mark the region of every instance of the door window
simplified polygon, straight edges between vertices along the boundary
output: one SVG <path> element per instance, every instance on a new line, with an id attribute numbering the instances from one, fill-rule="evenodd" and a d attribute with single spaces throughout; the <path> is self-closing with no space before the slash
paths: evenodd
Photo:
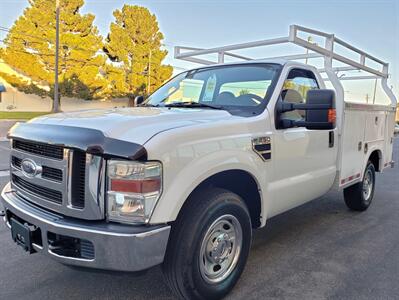
<path id="1" fill-rule="evenodd" d="M 284 83 L 281 95 L 283 101 L 294 103 L 306 103 L 306 95 L 309 90 L 319 89 L 319 86 L 313 72 L 308 70 L 298 69 L 292 69 L 289 73 Z M 305 111 L 301 110 L 296 110 L 288 112 L 282 114 L 282 118 L 296 121 L 305 119 Z"/>

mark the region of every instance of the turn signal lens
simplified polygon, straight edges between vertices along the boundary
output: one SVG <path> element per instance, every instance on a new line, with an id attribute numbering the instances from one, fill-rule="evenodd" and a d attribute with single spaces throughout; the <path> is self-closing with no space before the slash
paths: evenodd
<path id="1" fill-rule="evenodd" d="M 160 179 L 135 180 L 113 179 L 111 179 L 111 186 L 110 190 L 119 192 L 136 193 L 146 193 L 155 192 L 159 190 L 160 190 L 160 183 L 161 185 Z"/>
<path id="2" fill-rule="evenodd" d="M 328 112 L 328 122 L 330 123 L 334 123 L 335 125 L 336 121 L 336 109 L 329 109 Z"/>

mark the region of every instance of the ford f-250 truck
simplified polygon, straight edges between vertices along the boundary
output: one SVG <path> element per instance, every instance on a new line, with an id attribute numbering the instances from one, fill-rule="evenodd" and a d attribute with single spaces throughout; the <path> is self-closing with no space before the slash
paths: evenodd
<path id="1" fill-rule="evenodd" d="M 8 132 L 11 143 L 10 182 L 1 193 L 5 221 L 14 241 L 30 253 L 39 252 L 64 264 L 83 267 L 125 271 L 139 271 L 161 264 L 168 284 L 178 297 L 196 299 L 214 299 L 223 297 L 231 290 L 243 271 L 250 250 L 252 230 L 264 226 L 269 218 L 323 195 L 335 185 L 343 189 L 345 202 L 351 210 L 365 211 L 373 199 L 376 173 L 392 165 L 392 145 L 396 99 L 387 84 L 388 64 L 329 34 L 293 25 L 288 37 L 210 49 L 177 47 L 174 57 L 206 65 L 177 75 L 145 100 L 138 98 L 136 102 L 139 107 L 62 113 L 40 117 L 24 124 L 17 124 Z M 345 102 L 341 80 L 376 78 L 390 100 L 386 105 L 377 105 Z M 292 42 L 309 50 L 306 54 L 290 55 L 282 59 L 255 60 L 230 52 L 234 50 Z M 358 61 L 339 54 L 333 49 L 336 43 L 359 55 Z M 325 46 L 314 44 L 299 36 L 303 32 L 325 38 Z M 368 75 L 338 77 L 337 72 L 359 70 Z M 213 53 L 218 55 L 217 65 L 199 57 Z M 318 69 L 310 63 L 310 58 L 322 58 L 324 66 Z M 223 63 L 226 56 L 245 60 L 235 63 Z M 324 88 L 327 80 L 332 83 L 333 89 Z M 382 67 L 368 67 L 367 60 Z M 295 61 L 308 58 L 308 65 Z M 340 62 L 340 66 L 334 67 L 333 62 Z"/>

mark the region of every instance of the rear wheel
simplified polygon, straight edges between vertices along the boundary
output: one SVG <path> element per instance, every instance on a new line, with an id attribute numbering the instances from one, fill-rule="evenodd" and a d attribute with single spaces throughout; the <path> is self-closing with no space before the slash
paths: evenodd
<path id="1" fill-rule="evenodd" d="M 370 162 L 368 162 L 363 178 L 363 181 L 344 189 L 344 197 L 346 205 L 351 209 L 357 211 L 363 211 L 367 209 L 370 205 L 374 196 L 375 182 L 375 169 L 374 165 Z"/>
<path id="2" fill-rule="evenodd" d="M 250 247 L 252 230 L 249 212 L 243 200 L 237 195 L 226 190 L 213 188 L 193 195 L 172 227 L 172 232 L 163 266 L 163 270 L 166 281 L 174 293 L 181 298 L 188 299 L 220 299 L 232 289 L 239 278 L 245 266 Z"/>

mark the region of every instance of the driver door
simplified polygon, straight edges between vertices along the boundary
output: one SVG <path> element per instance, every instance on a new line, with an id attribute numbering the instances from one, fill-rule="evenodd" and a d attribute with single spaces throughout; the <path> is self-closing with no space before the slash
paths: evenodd
<path id="1" fill-rule="evenodd" d="M 335 130 L 309 130 L 304 127 L 293 127 L 295 128 L 277 129 L 273 138 L 273 163 L 274 169 L 273 180 L 270 186 L 270 190 L 272 199 L 271 204 L 270 214 L 275 215 L 304 203 L 320 196 L 327 192 L 334 183 L 336 172 L 336 168 L 337 146 L 334 142 Z M 281 95 L 283 101 L 299 103 L 306 103 L 306 92 L 311 89 L 320 89 L 317 80 L 313 72 L 309 70 L 295 68 L 290 70 L 284 84 Z M 305 111 L 295 110 L 297 111 L 287 112 L 283 114 L 283 118 L 295 120 L 304 120 L 305 116 Z"/>

